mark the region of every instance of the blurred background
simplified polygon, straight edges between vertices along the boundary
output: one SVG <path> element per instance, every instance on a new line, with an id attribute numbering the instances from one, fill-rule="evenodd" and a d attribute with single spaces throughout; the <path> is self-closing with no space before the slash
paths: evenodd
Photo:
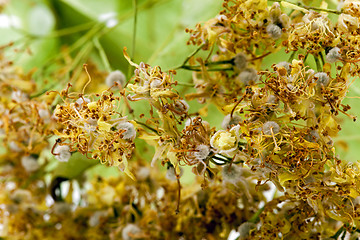
<path id="1" fill-rule="evenodd" d="M 134 71 L 122 55 L 124 46 L 135 63 L 145 62 L 153 66 L 158 65 L 164 70 L 175 69 L 197 48 L 186 44 L 189 37 L 185 30 L 216 16 L 221 9 L 222 1 L 218 0 L 78 0 L 0 0 L 0 45 L 12 44 L 4 50 L 7 59 L 13 61 L 14 65 L 22 67 L 25 72 L 32 72 L 34 80 L 42 87 L 34 92 L 34 96 L 49 90 L 62 90 L 69 81 L 74 85 L 81 85 L 87 79 L 83 69 L 83 64 L 88 64 L 88 70 L 95 79 L 93 85 L 88 87 L 92 92 L 101 91 L 104 78 L 109 72 L 119 69 L 125 73 L 129 79 Z M 360 121 L 355 122 L 343 115 L 339 115 L 343 122 L 341 132 L 334 140 L 337 154 L 344 160 L 357 161 L 360 157 Z M 119 171 L 115 168 L 109 168 L 99 164 L 93 167 L 94 161 L 80 158 L 75 162 L 59 163 L 54 160 L 54 164 L 47 170 L 55 169 L 54 175 L 67 177 L 71 179 L 85 171 L 88 177 L 92 177 L 95 173 L 105 176 L 118 175 Z M 348 112 L 354 115 L 359 115 L 360 109 L 360 82 L 355 80 L 344 104 L 348 104 L 353 108 Z M 223 117 L 215 107 L 209 106 L 208 115 L 203 118 L 213 126 L 219 128 Z M 264 68 L 288 58 L 284 52 L 280 53 L 265 60 Z M 191 83 L 191 72 L 179 70 L 176 76 L 176 80 L 183 83 Z M 142 143 L 138 143 L 137 147 L 144 148 L 144 156 L 148 156 L 149 162 L 154 151 L 145 147 Z M 197 110 L 203 106 L 194 101 L 189 105 Z M 191 183 L 190 170 L 188 176 L 182 179 L 182 183 Z M 141 105 L 135 104 L 135 111 L 145 111 Z M 189 91 L 185 86 L 178 91 Z M 328 8 L 337 8 L 335 3 Z"/>

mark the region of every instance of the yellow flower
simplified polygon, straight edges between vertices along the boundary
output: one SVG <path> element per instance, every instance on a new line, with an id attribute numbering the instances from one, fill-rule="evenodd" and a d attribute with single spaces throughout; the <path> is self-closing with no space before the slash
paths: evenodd
<path id="1" fill-rule="evenodd" d="M 237 145 L 239 137 L 239 132 L 240 126 L 238 125 L 236 126 L 235 126 L 229 130 L 220 130 L 215 133 L 212 137 L 210 141 L 211 146 L 218 151 L 218 153 L 226 155 L 230 157 L 232 157 L 235 153 L 237 149 Z"/>

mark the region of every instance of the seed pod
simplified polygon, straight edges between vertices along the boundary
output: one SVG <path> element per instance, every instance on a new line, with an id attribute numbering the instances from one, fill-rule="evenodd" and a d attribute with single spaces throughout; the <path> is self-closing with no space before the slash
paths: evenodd
<path id="1" fill-rule="evenodd" d="M 53 153 L 55 154 L 55 158 L 61 162 L 66 162 L 70 159 L 71 155 L 70 151 L 70 147 L 66 145 L 57 145 L 54 150 Z"/>
<path id="2" fill-rule="evenodd" d="M 122 129 L 126 131 L 122 133 L 122 138 L 125 139 L 134 139 L 136 136 L 136 131 L 134 127 L 134 125 L 129 122 L 121 122 L 117 124 L 116 127 L 118 130 Z"/>
<path id="3" fill-rule="evenodd" d="M 196 152 L 194 152 L 194 156 L 195 156 L 197 160 L 202 160 L 206 159 L 210 152 L 210 148 L 209 146 L 204 144 L 201 144 L 196 147 Z"/>
<path id="4" fill-rule="evenodd" d="M 234 61 L 235 66 L 238 70 L 242 70 L 246 68 L 247 66 L 247 58 L 245 54 L 243 53 L 239 53 L 235 56 Z"/>
<path id="5" fill-rule="evenodd" d="M 313 130 L 305 137 L 305 141 L 306 140 L 310 142 L 318 142 L 318 141 L 320 138 L 320 136 L 317 130 Z"/>
<path id="6" fill-rule="evenodd" d="M 256 70 L 252 68 L 247 68 L 239 74 L 237 78 L 245 85 L 252 85 L 256 83 L 259 79 L 259 77 Z"/>
<path id="7" fill-rule="evenodd" d="M 179 100 L 175 101 L 173 105 L 177 113 L 182 114 L 187 112 L 189 108 L 189 107 L 188 103 L 184 100 Z"/>
<path id="8" fill-rule="evenodd" d="M 121 88 L 125 85 L 126 81 L 126 77 L 125 76 L 120 70 L 116 70 L 116 71 L 111 72 L 106 78 L 105 82 L 108 87 L 110 87 L 114 86 L 115 82 L 119 84 Z"/>
<path id="9" fill-rule="evenodd" d="M 223 179 L 225 182 L 229 182 L 235 184 L 236 184 L 241 177 L 242 176 L 242 172 L 241 167 L 238 166 L 233 164 L 234 165 L 225 165 L 222 169 L 222 175 Z"/>
<path id="10" fill-rule="evenodd" d="M 161 87 L 162 85 L 162 81 L 158 79 L 155 79 L 151 81 L 150 84 L 150 88 L 152 89 L 156 89 Z"/>
<path id="11" fill-rule="evenodd" d="M 331 49 L 326 56 L 326 60 L 330 63 L 333 63 L 337 61 L 341 58 L 340 49 L 337 47 L 335 47 Z"/>
<path id="12" fill-rule="evenodd" d="M 272 135 L 272 132 L 275 136 L 280 131 L 280 127 L 276 122 L 272 121 L 268 121 L 263 124 L 262 130 L 265 135 Z"/>
<path id="13" fill-rule="evenodd" d="M 329 81 L 330 80 L 328 75 L 326 74 L 328 73 L 323 72 L 319 72 L 315 74 L 314 77 L 315 78 L 317 79 L 316 82 L 318 88 L 320 88 L 322 86 L 326 87 L 327 85 L 328 87 Z"/>
<path id="14" fill-rule="evenodd" d="M 281 68 L 282 67 L 286 69 L 288 76 L 291 72 L 291 64 L 289 62 L 283 61 L 284 62 L 280 62 L 277 64 L 276 65 L 277 68 Z"/>
<path id="15" fill-rule="evenodd" d="M 224 130 L 225 128 L 225 130 L 229 128 L 231 128 L 232 125 L 236 125 L 240 123 L 239 122 L 243 119 L 239 116 L 237 115 L 233 115 L 231 118 L 231 114 L 229 114 L 225 116 L 223 120 L 221 125 Z"/>
<path id="16" fill-rule="evenodd" d="M 266 32 L 268 33 L 271 38 L 275 40 L 280 38 L 282 34 L 282 29 L 278 26 L 274 24 L 269 24 L 266 28 Z"/>
<path id="17" fill-rule="evenodd" d="M 81 110 L 84 104 L 85 106 L 86 104 L 91 102 L 92 101 L 88 98 L 80 97 L 80 98 L 76 100 L 75 105 L 77 110 Z"/>

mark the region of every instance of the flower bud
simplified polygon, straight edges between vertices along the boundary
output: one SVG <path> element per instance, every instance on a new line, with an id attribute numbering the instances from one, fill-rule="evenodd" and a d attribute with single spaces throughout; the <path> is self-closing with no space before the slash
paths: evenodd
<path id="1" fill-rule="evenodd" d="M 234 114 L 231 118 L 231 114 L 229 114 L 225 116 L 223 120 L 221 125 L 222 127 L 222 128 L 226 130 L 226 129 L 231 128 L 232 125 L 236 125 L 240 123 L 239 122 L 243 119 L 239 116 Z"/>
<path id="2" fill-rule="evenodd" d="M 91 102 L 92 101 L 88 98 L 80 97 L 81 98 L 77 99 L 75 103 L 76 107 L 77 110 L 81 110 L 84 104 L 85 106 L 86 104 Z"/>
<path id="3" fill-rule="evenodd" d="M 258 81 L 259 80 L 259 76 L 257 75 L 257 71 L 255 69 L 251 68 L 246 68 L 248 69 L 243 70 L 237 77 L 240 82 L 247 86 L 248 85 L 252 85 Z"/>
<path id="4" fill-rule="evenodd" d="M 121 88 L 125 86 L 126 81 L 126 77 L 125 76 L 121 71 L 117 70 L 112 72 L 107 76 L 105 81 L 107 86 L 110 87 L 114 86 L 115 82 L 119 84 Z"/>
<path id="5" fill-rule="evenodd" d="M 272 135 L 272 132 L 275 136 L 280 131 L 280 127 L 276 122 L 272 121 L 268 121 L 263 124 L 262 130 L 265 135 Z"/>
<path id="6" fill-rule="evenodd" d="M 290 75 L 291 71 L 291 64 L 289 62 L 283 61 L 284 62 L 280 62 L 277 64 L 276 65 L 277 68 L 281 68 L 282 67 L 286 69 L 288 75 Z"/>
<path id="7" fill-rule="evenodd" d="M 197 146 L 195 150 L 197 151 L 195 153 L 194 151 L 194 156 L 195 156 L 197 160 L 202 160 L 206 159 L 210 152 L 210 148 L 209 146 L 204 144 L 201 144 Z"/>
<path id="8" fill-rule="evenodd" d="M 134 125 L 129 122 L 121 122 L 117 124 L 116 127 L 118 130 L 122 129 L 126 131 L 122 133 L 122 138 L 125 139 L 129 139 L 131 140 L 135 138 L 136 136 L 136 131 L 134 127 Z"/>
<path id="9" fill-rule="evenodd" d="M 55 158 L 61 162 L 67 162 L 70 158 L 71 157 L 70 148 L 68 145 L 57 145 L 54 150 Z"/>
<path id="10" fill-rule="evenodd" d="M 270 24 L 266 27 L 266 31 L 271 38 L 275 40 L 280 38 L 282 34 L 282 29 L 278 26 L 274 24 Z"/>
<path id="11" fill-rule="evenodd" d="M 234 61 L 235 66 L 238 70 L 242 70 L 246 68 L 247 64 L 247 58 L 245 54 L 243 53 L 239 53 L 235 56 Z"/>
<path id="12" fill-rule="evenodd" d="M 176 111 L 180 113 L 186 113 L 188 111 L 189 107 L 188 103 L 184 100 L 179 100 L 175 101 L 173 105 Z"/>
<path id="13" fill-rule="evenodd" d="M 225 182 L 229 182 L 235 184 L 236 184 L 241 177 L 242 176 L 242 172 L 241 167 L 238 166 L 233 164 L 234 165 L 225 165 L 222 169 L 222 175 L 223 179 Z"/>
<path id="14" fill-rule="evenodd" d="M 326 56 L 326 60 L 330 63 L 333 63 L 337 61 L 341 58 L 340 49 L 337 47 L 335 47 L 331 49 Z"/>
<path id="15" fill-rule="evenodd" d="M 329 82 L 329 76 L 324 72 L 319 72 L 315 74 L 314 77 L 314 78 L 318 79 L 316 81 L 317 87 L 319 87 L 324 86 L 324 87 L 328 86 Z"/>

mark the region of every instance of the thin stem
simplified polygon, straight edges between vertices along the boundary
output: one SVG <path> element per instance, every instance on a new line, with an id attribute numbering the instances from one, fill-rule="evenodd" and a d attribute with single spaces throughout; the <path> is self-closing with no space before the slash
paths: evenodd
<path id="1" fill-rule="evenodd" d="M 110 73 L 112 71 L 109 61 L 103 48 L 99 41 L 99 39 L 100 38 L 96 37 L 93 39 L 94 45 L 97 49 L 99 52 L 99 54 L 106 70 L 106 71 Z"/>
<path id="2" fill-rule="evenodd" d="M 199 72 L 203 71 L 197 67 L 200 67 L 198 66 L 180 66 L 182 67 L 177 67 L 182 69 L 189 70 Z M 207 69 L 207 71 L 226 71 L 233 70 L 233 68 L 210 68 L 212 69 Z"/>
<path id="3" fill-rule="evenodd" d="M 314 55 L 314 59 L 316 63 L 317 71 L 320 72 L 322 71 L 321 63 L 320 63 L 319 59 L 315 56 Z"/>
<path id="4" fill-rule="evenodd" d="M 130 56 L 133 61 L 135 54 L 136 42 L 136 38 L 137 20 L 138 8 L 137 4 L 137 0 L 133 0 L 134 16 L 133 23 L 133 27 L 132 44 L 132 49 L 131 56 Z M 133 65 L 132 67 L 129 63 L 127 78 L 128 77 L 129 80 L 132 74 L 131 71 L 132 73 Z"/>
<path id="5" fill-rule="evenodd" d="M 177 82 L 176 86 L 177 84 L 179 86 L 190 87 L 194 87 L 195 85 L 196 84 L 189 83 L 185 83 Z"/>
<path id="6" fill-rule="evenodd" d="M 323 55 L 322 52 L 319 52 L 319 53 L 321 60 L 323 66 L 325 64 L 325 60 Z"/>
<path id="7" fill-rule="evenodd" d="M 155 129 L 151 127 L 146 124 L 136 120 L 134 120 L 136 123 L 141 125 L 147 128 L 152 131 L 158 135 L 160 135 L 160 133 Z"/>
<path id="8" fill-rule="evenodd" d="M 326 9 L 315 7 L 302 5 L 302 7 L 309 10 L 309 9 L 318 11 L 322 11 L 335 14 L 340 15 L 341 13 L 341 11 L 339 11 L 331 9 Z"/>
<path id="9" fill-rule="evenodd" d="M 268 1 L 275 2 L 285 2 L 291 4 L 296 5 L 303 8 L 307 10 L 313 10 L 326 12 L 336 14 L 338 15 L 341 14 L 341 11 L 339 11 L 331 9 L 327 9 L 315 7 L 309 6 L 304 5 L 298 2 L 299 3 L 294 3 L 290 1 L 284 0 L 270 0 Z"/>
<path id="10" fill-rule="evenodd" d="M 181 68 L 185 67 L 185 64 L 195 55 L 199 52 L 204 45 L 203 43 L 202 45 L 201 45 L 190 54 L 184 61 L 181 66 L 175 68 L 175 70 Z"/>
<path id="11" fill-rule="evenodd" d="M 288 60 L 289 63 L 291 63 L 291 62 L 294 58 L 297 51 L 293 51 Z"/>
<path id="12" fill-rule="evenodd" d="M 134 11 L 134 15 L 133 30 L 132 48 L 132 57 L 133 59 L 135 54 L 136 40 L 136 36 L 137 22 L 138 8 L 137 4 L 137 0 L 133 0 Z"/>
<path id="13" fill-rule="evenodd" d="M 259 217 L 264 210 L 264 207 L 261 208 L 250 218 L 248 222 L 257 223 L 259 221 Z"/>

